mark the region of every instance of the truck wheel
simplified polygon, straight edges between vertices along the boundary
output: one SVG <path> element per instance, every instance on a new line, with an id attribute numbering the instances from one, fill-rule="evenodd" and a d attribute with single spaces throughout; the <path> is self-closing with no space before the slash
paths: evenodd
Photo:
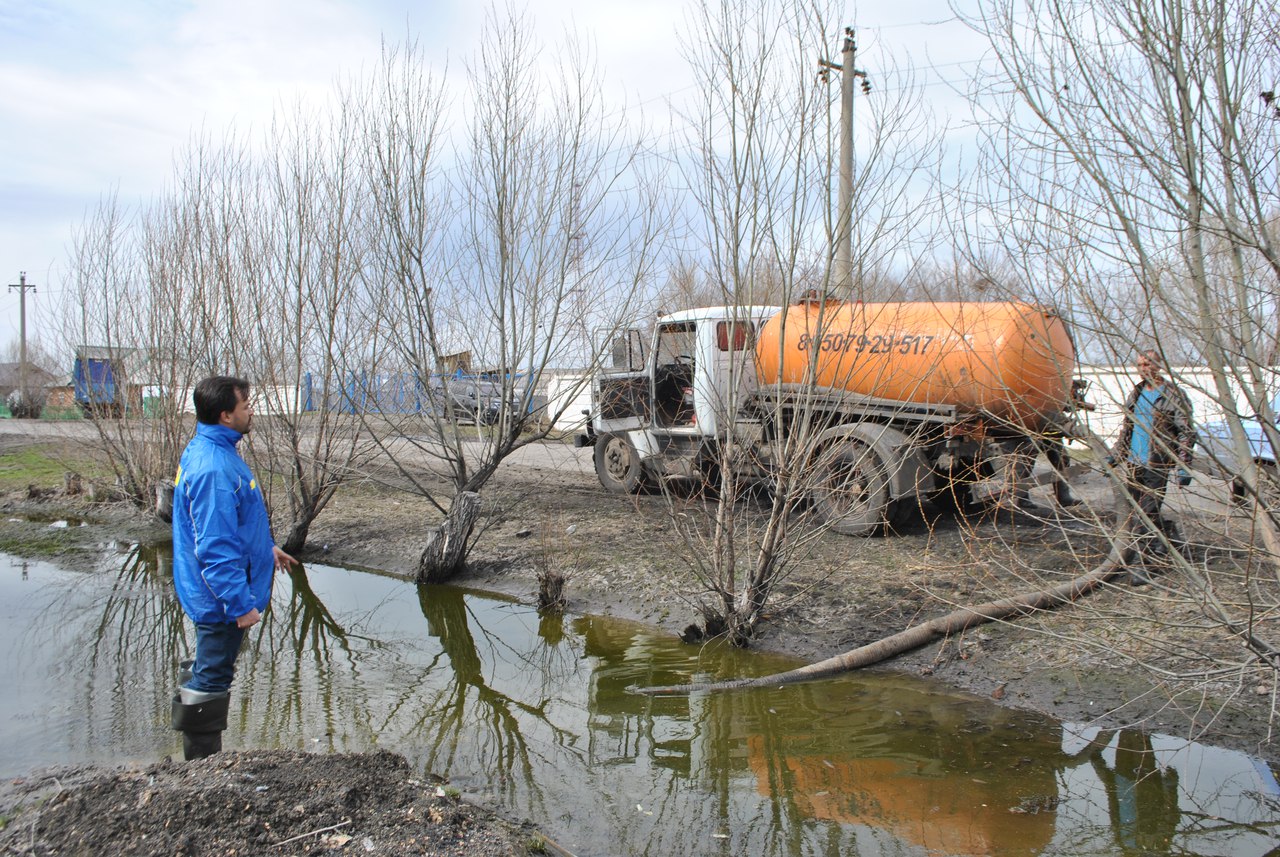
<path id="1" fill-rule="evenodd" d="M 866 443 L 851 438 L 829 446 L 818 455 L 813 474 L 815 485 L 810 495 L 818 517 L 834 531 L 846 535 L 868 535 L 884 524 L 888 498 L 886 471 L 876 452 Z"/>
<path id="2" fill-rule="evenodd" d="M 639 493 L 645 485 L 645 479 L 639 456 L 633 445 L 625 435 L 601 434 L 594 447 L 594 462 L 598 478 L 605 489 L 612 493 L 625 494 Z"/>

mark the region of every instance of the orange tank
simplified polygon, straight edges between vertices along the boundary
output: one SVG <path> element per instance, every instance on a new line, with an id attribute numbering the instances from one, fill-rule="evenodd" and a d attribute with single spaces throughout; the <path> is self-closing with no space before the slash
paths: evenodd
<path id="1" fill-rule="evenodd" d="M 1023 428 L 1038 429 L 1069 404 L 1076 353 L 1065 322 L 1054 312 L 1022 302 L 869 303 L 828 300 L 799 303 L 788 307 L 766 322 L 756 343 L 760 384 L 805 385 L 813 378 L 819 387 L 892 400 L 954 405 L 962 415 L 984 415 Z"/>

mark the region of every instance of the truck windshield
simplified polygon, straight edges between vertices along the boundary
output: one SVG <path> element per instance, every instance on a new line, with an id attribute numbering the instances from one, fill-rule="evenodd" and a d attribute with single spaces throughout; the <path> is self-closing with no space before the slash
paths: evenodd
<path id="1" fill-rule="evenodd" d="M 696 323 L 692 322 L 662 324 L 658 329 L 658 335 L 656 349 L 656 365 L 660 366 L 678 363 L 691 363 L 693 358 L 695 345 Z"/>

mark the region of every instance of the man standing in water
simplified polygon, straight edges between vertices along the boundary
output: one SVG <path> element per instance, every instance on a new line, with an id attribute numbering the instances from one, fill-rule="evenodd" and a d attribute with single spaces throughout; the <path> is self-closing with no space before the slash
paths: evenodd
<path id="1" fill-rule="evenodd" d="M 1168 479 L 1175 465 L 1180 465 L 1180 480 L 1191 481 L 1185 467 L 1189 463 L 1196 436 L 1192 423 L 1192 407 L 1186 395 L 1164 376 L 1164 364 L 1159 351 L 1152 349 L 1139 354 L 1135 366 L 1140 378 L 1124 404 L 1124 420 L 1109 463 L 1122 462 L 1129 493 L 1135 508 L 1144 513 L 1163 535 L 1149 531 L 1140 545 L 1147 562 L 1159 564 L 1167 555 L 1169 541 L 1180 546 L 1181 539 L 1175 523 L 1162 518 L 1161 512 Z M 1150 582 L 1142 569 L 1130 572 L 1130 581 L 1137 584 Z"/>
<path id="2" fill-rule="evenodd" d="M 268 604 L 275 569 L 291 566 L 297 561 L 274 544 L 261 489 L 235 447 L 250 430 L 253 412 L 248 400 L 250 383 L 235 377 L 215 376 L 200 380 L 193 393 L 197 422 L 196 434 L 184 450 L 176 477 L 172 523 L 174 580 L 178 598 L 196 630 L 196 658 L 180 677 L 181 686 L 173 701 L 172 726 L 184 734 L 184 759 L 201 759 L 221 750 L 236 659 L 246 630 L 259 622 Z"/>

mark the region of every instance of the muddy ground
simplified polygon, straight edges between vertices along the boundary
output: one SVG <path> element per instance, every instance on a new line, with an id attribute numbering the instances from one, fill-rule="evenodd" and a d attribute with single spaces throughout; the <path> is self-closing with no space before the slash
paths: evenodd
<path id="1" fill-rule="evenodd" d="M 1193 581 L 1173 571 L 1140 588 L 1115 580 L 1073 607 L 1012 622 L 989 624 L 916 650 L 876 667 L 927 676 L 944 686 L 1077 723 L 1137 727 L 1214 743 L 1273 759 L 1280 757 L 1271 739 L 1275 682 L 1267 669 L 1221 667 L 1240 662 L 1240 642 L 1207 622 Z M 349 853 L 370 836 L 382 854 L 526 853 L 530 836 L 495 818 L 487 829 L 474 814 L 410 779 L 401 759 L 296 756 L 273 753 L 230 757 L 193 766 L 163 765 L 140 772 L 78 772 L 44 806 L 75 806 L 61 817 L 42 809 L 33 848 L 27 848 L 29 813 L 0 834 L 5 853 L 111 853 L 102 840 L 84 840 L 85 818 L 108 812 L 124 842 L 161 834 L 166 813 L 182 813 L 216 786 L 229 808 L 244 796 L 242 837 L 203 851 L 198 835 L 182 846 L 177 839 L 116 853 L 256 853 L 257 847 L 352 817 L 337 840 L 317 836 L 274 853 Z M 1112 491 L 1101 473 L 1087 472 L 1076 479 L 1083 506 L 1058 511 L 1043 488 L 1032 493 L 1044 514 L 960 517 L 927 507 L 896 533 L 860 538 L 821 534 L 796 547 L 754 646 L 812 661 L 855 648 L 959 607 L 1067 581 L 1101 561 L 1110 546 L 1102 536 L 1111 516 Z M 700 497 L 608 496 L 590 474 L 564 467 L 506 467 L 491 482 L 469 567 L 456 582 L 534 600 L 539 571 L 564 575 L 568 611 L 641 619 L 676 635 L 696 619 L 707 596 L 697 577 L 706 549 L 695 533 L 709 508 Z M 371 478 L 345 487 L 315 524 L 303 560 L 413 575 L 425 530 L 439 516 L 426 501 Z M 50 490 L 9 494 L 0 531 L 0 550 L 57 553 L 68 563 L 108 532 L 127 539 L 164 538 L 165 528 L 122 504 L 94 504 Z M 1249 521 L 1220 504 L 1191 502 L 1221 489 L 1199 479 L 1191 489 L 1173 489 L 1170 500 L 1192 545 L 1188 556 L 1215 581 L 1215 597 L 1234 606 L 1277 584 L 1232 550 L 1249 534 Z M 308 782 L 349 778 L 345 766 L 354 766 L 372 777 L 366 816 L 344 808 L 351 792 L 307 792 Z M 265 777 L 269 771 L 279 802 L 265 818 L 236 776 Z M 72 509 L 92 525 L 58 532 L 20 519 Z M 763 515 L 761 498 L 748 498 L 739 505 L 744 545 Z M 486 838 L 464 851 L 447 851 L 447 836 L 480 828 Z M 308 807 L 296 820 L 284 805 Z M 435 810 L 444 820 L 422 832 Z"/>
<path id="2" fill-rule="evenodd" d="M 0 799 L 9 823 L 0 833 L 0 853 L 24 855 L 166 857 L 173 855 L 323 855 L 327 854 L 436 855 L 443 857 L 503 857 L 548 851 L 537 834 L 463 802 L 444 784 L 416 779 L 403 757 L 388 753 L 321 755 L 269 750 L 220 754 L 194 762 L 168 761 L 139 769 L 73 768 L 42 772 L 0 785 Z"/>

